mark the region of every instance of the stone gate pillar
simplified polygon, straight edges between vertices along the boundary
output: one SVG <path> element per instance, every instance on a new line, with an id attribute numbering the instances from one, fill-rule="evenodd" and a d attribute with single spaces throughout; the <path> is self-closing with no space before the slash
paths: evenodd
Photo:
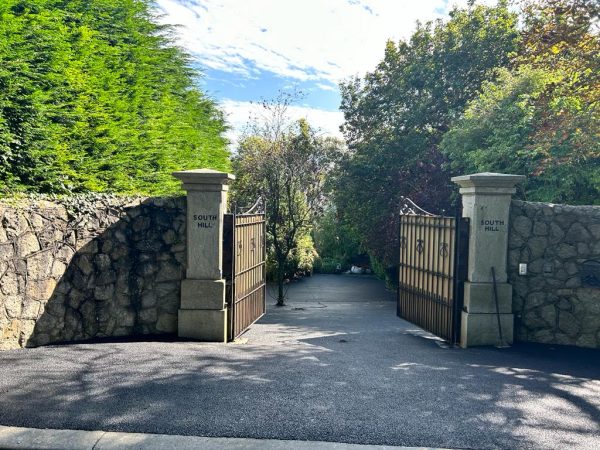
<path id="1" fill-rule="evenodd" d="M 178 318 L 178 336 L 213 342 L 225 342 L 227 338 L 227 310 L 225 304 L 225 281 L 222 273 L 224 216 L 226 208 L 228 185 L 235 177 L 230 174 L 208 169 L 198 169 L 185 171 L 173 172 L 174 176 L 182 181 L 183 189 L 187 191 L 186 274 L 181 286 L 181 300 Z"/>
<path id="2" fill-rule="evenodd" d="M 492 273 L 492 266 L 495 270 L 496 283 L 503 340 L 502 344 L 512 344 L 513 338 L 512 286 L 507 283 L 507 264 L 510 197 L 516 192 L 515 186 L 524 180 L 525 176 L 493 173 L 480 173 L 451 178 L 453 182 L 459 185 L 462 196 L 463 216 L 470 218 L 470 228 L 467 282 L 464 291 L 464 304 L 461 321 L 461 347 L 500 344 L 498 318 L 494 296 Z"/>

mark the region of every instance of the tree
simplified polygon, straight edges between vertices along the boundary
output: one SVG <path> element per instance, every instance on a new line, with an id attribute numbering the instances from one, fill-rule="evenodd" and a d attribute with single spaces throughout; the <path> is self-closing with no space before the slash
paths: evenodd
<path id="1" fill-rule="evenodd" d="M 148 0 L 3 0 L 0 4 L 0 195 L 8 195 L 17 191 L 55 193 L 91 191 L 155 194 L 174 192 L 180 187 L 170 174 L 174 170 L 202 166 L 225 170 L 229 168 L 223 116 L 216 104 L 197 87 L 198 72 L 192 69 L 190 57 L 175 45 L 171 28 L 157 24 Z"/>
<path id="2" fill-rule="evenodd" d="M 600 3 L 575 0 L 541 0 L 525 3 L 523 7 L 524 23 L 522 45 L 511 70 L 499 70 L 497 80 L 484 84 L 481 95 L 470 103 L 463 116 L 444 137 L 442 149 L 451 161 L 454 172 L 497 171 L 527 175 L 527 180 L 520 195 L 530 200 L 587 204 L 600 203 L 600 118 L 598 112 L 600 96 L 600 39 L 593 23 L 600 10 Z"/>
<path id="3" fill-rule="evenodd" d="M 333 167 L 333 159 L 340 145 L 336 139 L 320 137 L 305 119 L 293 123 L 287 116 L 287 108 L 294 99 L 294 95 L 280 94 L 275 100 L 263 102 L 262 107 L 264 114 L 262 118 L 254 120 L 248 133 L 240 141 L 238 152 L 231 162 L 237 178 L 233 186 L 233 198 L 239 203 L 249 203 L 259 195 L 267 201 L 267 231 L 269 253 L 275 262 L 275 277 L 278 287 L 277 305 L 285 305 L 284 283 L 288 262 L 301 255 L 295 255 L 300 241 L 308 238 L 315 218 L 322 210 L 324 202 L 323 189 L 326 177 Z"/>
<path id="4" fill-rule="evenodd" d="M 509 55 L 517 49 L 516 15 L 502 2 L 497 7 L 471 6 L 466 9 L 453 9 L 449 21 L 419 24 L 409 41 L 387 42 L 384 58 L 375 69 L 363 78 L 355 78 L 341 85 L 342 101 L 341 108 L 345 118 L 343 129 L 350 151 L 342 162 L 335 195 L 335 202 L 344 219 L 356 229 L 369 253 L 389 267 L 396 264 L 398 248 L 398 213 L 402 196 L 407 196 L 428 210 L 439 211 L 449 208 L 452 189 L 449 180 L 449 174 L 444 165 L 446 161 L 439 149 L 441 138 L 463 111 L 466 103 L 477 95 L 482 82 L 493 74 L 493 68 L 509 64 Z"/>

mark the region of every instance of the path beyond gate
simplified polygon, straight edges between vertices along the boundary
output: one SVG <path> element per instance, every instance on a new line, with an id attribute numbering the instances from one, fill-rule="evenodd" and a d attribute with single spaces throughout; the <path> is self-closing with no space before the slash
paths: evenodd
<path id="1" fill-rule="evenodd" d="M 264 202 L 260 198 L 253 207 L 245 213 L 225 214 L 223 242 L 224 253 L 223 262 L 223 275 L 227 284 L 226 294 L 228 313 L 228 340 L 232 341 L 266 313 L 266 251 Z"/>
<path id="2" fill-rule="evenodd" d="M 400 239 L 399 280 L 397 310 L 397 315 L 435 334 L 452 344 L 459 342 L 460 336 L 460 325 L 464 285 L 467 273 L 468 237 L 468 219 L 433 215 L 421 209 L 410 200 L 405 199 L 400 218 Z"/>

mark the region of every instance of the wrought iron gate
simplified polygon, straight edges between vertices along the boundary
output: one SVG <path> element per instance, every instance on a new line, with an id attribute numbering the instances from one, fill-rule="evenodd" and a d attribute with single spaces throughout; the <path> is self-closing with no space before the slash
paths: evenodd
<path id="1" fill-rule="evenodd" d="M 400 214 L 400 252 L 397 315 L 431 332 L 453 344 L 460 340 L 460 322 L 463 298 L 463 284 L 466 278 L 468 247 L 468 219 L 433 215 L 421 209 L 409 199 L 404 199 L 405 203 Z"/>
<path id="2" fill-rule="evenodd" d="M 251 209 L 245 212 L 225 215 L 224 228 L 224 246 L 223 273 L 227 283 L 228 325 L 228 340 L 233 340 L 245 331 L 255 322 L 266 313 L 266 229 L 264 204 L 260 198 Z"/>

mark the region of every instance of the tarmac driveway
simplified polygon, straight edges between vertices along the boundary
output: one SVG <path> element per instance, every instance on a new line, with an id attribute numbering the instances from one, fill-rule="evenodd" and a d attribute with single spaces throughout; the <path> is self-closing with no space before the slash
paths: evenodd
<path id="1" fill-rule="evenodd" d="M 274 308 L 244 336 L 246 343 L 221 344 L 168 341 L 79 344 L 0 352 L 0 425 L 213 436 L 335 441 L 340 442 L 466 448 L 600 448 L 600 351 L 520 344 L 510 349 L 482 348 L 464 350 L 444 347 L 430 335 L 395 316 L 394 296 L 378 281 L 365 276 L 315 276 L 291 285 L 289 307 Z"/>

